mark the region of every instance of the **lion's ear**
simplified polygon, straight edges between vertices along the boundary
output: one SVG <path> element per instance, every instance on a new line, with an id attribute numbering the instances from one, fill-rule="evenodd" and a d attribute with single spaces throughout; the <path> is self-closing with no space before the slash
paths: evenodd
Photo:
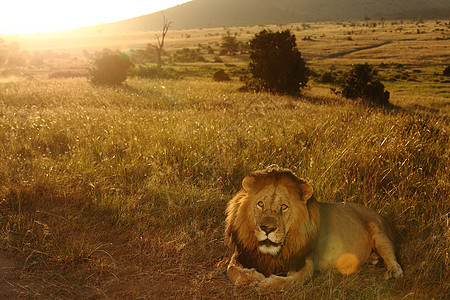
<path id="1" fill-rule="evenodd" d="M 256 178 L 251 176 L 247 176 L 243 179 L 242 184 L 242 186 L 245 191 L 247 192 L 255 188 L 256 184 Z"/>
<path id="2" fill-rule="evenodd" d="M 313 189 L 312 186 L 307 183 L 303 182 L 302 181 L 299 185 L 300 191 L 300 195 L 302 202 L 304 202 L 306 204 L 308 200 L 312 197 L 313 193 Z"/>

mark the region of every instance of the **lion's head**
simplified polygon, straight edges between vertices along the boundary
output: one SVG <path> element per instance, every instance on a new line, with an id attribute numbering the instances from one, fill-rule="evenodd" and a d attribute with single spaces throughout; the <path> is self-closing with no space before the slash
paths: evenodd
<path id="1" fill-rule="evenodd" d="M 319 213 L 317 203 L 312 196 L 313 190 L 309 184 L 295 176 L 290 170 L 276 167 L 271 167 L 264 170 L 255 172 L 244 178 L 241 191 L 229 202 L 227 209 L 226 234 L 230 248 L 239 253 L 238 260 L 243 266 L 249 268 L 254 268 L 265 275 L 283 273 L 299 268 L 304 264 L 305 256 L 309 254 L 315 245 L 319 222 Z"/>

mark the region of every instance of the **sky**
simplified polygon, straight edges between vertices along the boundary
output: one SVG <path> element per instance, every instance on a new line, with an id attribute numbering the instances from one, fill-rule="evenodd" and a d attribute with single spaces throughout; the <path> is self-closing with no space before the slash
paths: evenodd
<path id="1" fill-rule="evenodd" d="M 94 25 L 102 23 L 106 23 L 118 21 L 135 17 L 159 11 L 182 3 L 189 2 L 188 0 L 124 0 L 120 1 L 112 0 L 6 0 L 6 3 L 2 3 L 0 9 L 0 34 L 16 34 L 57 31 Z"/>

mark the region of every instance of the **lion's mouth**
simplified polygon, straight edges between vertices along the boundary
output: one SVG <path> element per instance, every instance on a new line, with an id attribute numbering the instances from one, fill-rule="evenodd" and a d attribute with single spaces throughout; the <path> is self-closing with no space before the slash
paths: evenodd
<path id="1" fill-rule="evenodd" d="M 267 239 L 263 241 L 261 241 L 259 242 L 259 246 L 268 246 L 277 247 L 281 245 L 279 244 L 274 242 L 268 239 Z"/>

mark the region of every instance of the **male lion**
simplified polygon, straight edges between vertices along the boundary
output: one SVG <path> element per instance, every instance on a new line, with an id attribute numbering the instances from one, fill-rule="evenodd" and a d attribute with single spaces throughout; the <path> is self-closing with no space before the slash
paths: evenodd
<path id="1" fill-rule="evenodd" d="M 290 170 L 277 167 L 270 167 L 261 171 L 254 172 L 243 179 L 242 188 L 229 203 L 226 210 L 226 235 L 228 244 L 233 254 L 227 269 L 228 278 L 236 285 L 255 284 L 264 289 L 280 289 L 293 282 L 303 282 L 311 277 L 315 269 L 335 268 L 340 272 L 347 275 L 356 271 L 359 265 L 367 261 L 373 252 L 382 257 L 387 268 L 385 279 L 402 276 L 403 271 L 396 259 L 392 232 L 383 218 L 371 209 L 355 203 L 323 203 L 316 201 L 313 195 L 313 189 L 309 184 L 295 176 Z"/>

